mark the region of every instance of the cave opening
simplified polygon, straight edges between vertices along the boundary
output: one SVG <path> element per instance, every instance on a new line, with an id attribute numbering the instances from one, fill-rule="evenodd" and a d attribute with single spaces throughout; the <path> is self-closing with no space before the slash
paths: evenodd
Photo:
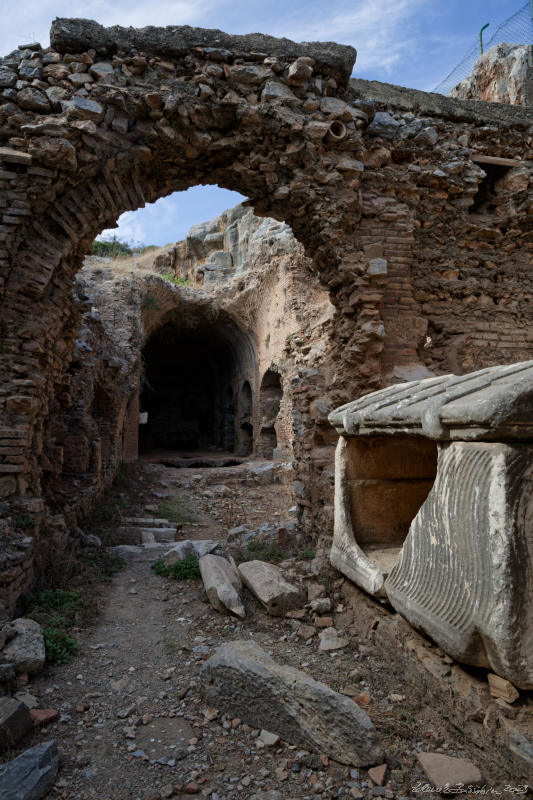
<path id="1" fill-rule="evenodd" d="M 144 373 L 140 401 L 144 424 L 139 425 L 139 453 L 144 454 L 160 451 L 195 452 L 236 452 L 236 429 L 235 397 L 243 372 L 253 364 L 253 351 L 246 335 L 229 319 L 198 319 L 185 325 L 181 319 L 172 318 L 165 321 L 150 337 L 142 350 Z"/>

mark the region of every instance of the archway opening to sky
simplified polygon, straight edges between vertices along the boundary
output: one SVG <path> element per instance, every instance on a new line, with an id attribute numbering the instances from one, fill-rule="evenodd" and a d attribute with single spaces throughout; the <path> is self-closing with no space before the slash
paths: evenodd
<path id="1" fill-rule="evenodd" d="M 193 225 L 207 221 L 218 216 L 224 211 L 246 200 L 244 196 L 237 192 L 222 188 L 216 185 L 196 185 L 185 191 L 178 191 L 134 211 L 127 211 L 118 218 L 116 228 L 104 230 L 97 239 L 107 241 L 115 239 L 134 247 L 153 245 L 161 246 L 182 240 Z"/>

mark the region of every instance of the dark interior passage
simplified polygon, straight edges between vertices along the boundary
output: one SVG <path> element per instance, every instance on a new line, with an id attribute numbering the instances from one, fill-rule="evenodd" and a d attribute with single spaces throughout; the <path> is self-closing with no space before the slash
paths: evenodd
<path id="1" fill-rule="evenodd" d="M 148 413 L 147 423 L 140 426 L 139 450 L 145 453 L 155 449 L 204 451 L 208 450 L 235 451 L 235 413 L 234 388 L 238 375 L 249 355 L 247 337 L 228 321 L 207 322 L 186 328 L 177 321 L 171 319 L 154 332 L 143 349 L 144 369 L 144 382 L 141 395 L 141 410 Z"/>

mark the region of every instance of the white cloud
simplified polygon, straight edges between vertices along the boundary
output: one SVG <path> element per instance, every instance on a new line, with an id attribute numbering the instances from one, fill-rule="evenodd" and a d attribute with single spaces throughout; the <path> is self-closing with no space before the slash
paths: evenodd
<path id="1" fill-rule="evenodd" d="M 353 45 L 358 51 L 355 73 L 374 69 L 378 72 L 390 73 L 393 67 L 413 48 L 419 46 L 416 41 L 415 27 L 420 14 L 421 7 L 427 4 L 427 0 L 363 0 L 357 3 L 340 0 L 330 4 L 326 23 L 322 14 L 318 13 L 307 15 L 303 24 L 301 20 L 291 20 L 289 29 L 285 28 L 282 34 L 300 41 L 335 41 Z M 273 28 L 270 32 L 277 33 Z"/>

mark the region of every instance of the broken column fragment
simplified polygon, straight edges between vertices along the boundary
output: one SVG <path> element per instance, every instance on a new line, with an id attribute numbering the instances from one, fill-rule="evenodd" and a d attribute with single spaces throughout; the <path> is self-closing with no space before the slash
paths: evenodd
<path id="1" fill-rule="evenodd" d="M 314 751 L 324 753 L 342 763 L 357 766 L 369 766 L 380 762 L 382 754 L 376 730 L 368 716 L 354 702 L 311 678 L 303 672 L 277 663 L 254 642 L 237 641 L 223 644 L 202 668 L 205 695 L 208 703 L 226 713 L 243 720 L 251 726 L 275 732 L 289 743 Z"/>
<path id="2" fill-rule="evenodd" d="M 531 499 L 533 491 L 533 361 L 486 369 L 463 376 L 446 375 L 389 387 L 335 410 L 329 417 L 341 435 L 337 453 L 335 523 L 331 561 L 348 577 L 372 594 L 386 595 L 395 609 L 460 662 L 489 668 L 522 689 L 533 689 L 533 656 L 529 642 L 533 623 L 533 607 L 529 577 L 533 567 L 529 544 L 531 537 Z M 431 453 L 439 451 L 434 484 L 431 478 Z M 372 515 L 380 506 L 384 513 Z"/>
<path id="3" fill-rule="evenodd" d="M 223 613 L 231 612 L 241 618 L 245 618 L 245 609 L 240 594 L 242 587 L 242 582 L 233 561 L 231 562 L 220 556 L 208 554 L 200 558 L 199 567 L 207 596 L 212 606 L 217 610 Z"/>
<path id="4" fill-rule="evenodd" d="M 269 614 L 276 616 L 282 616 L 289 610 L 302 607 L 305 601 L 303 593 L 295 586 L 286 581 L 280 569 L 271 564 L 257 560 L 241 563 L 238 568 L 239 574 L 244 584 L 261 603 Z"/>

